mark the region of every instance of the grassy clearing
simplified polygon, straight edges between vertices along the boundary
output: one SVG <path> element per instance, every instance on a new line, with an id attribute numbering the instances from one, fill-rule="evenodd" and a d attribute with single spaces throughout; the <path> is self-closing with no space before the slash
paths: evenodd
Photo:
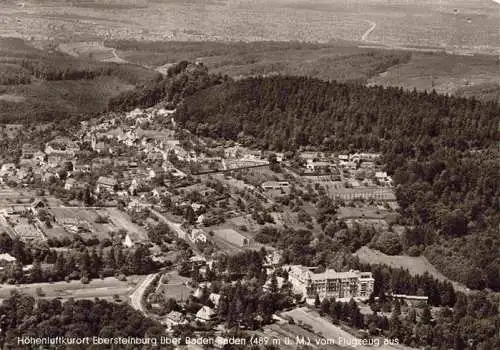
<path id="1" fill-rule="evenodd" d="M 9 297 L 12 291 L 18 291 L 28 295 L 37 296 L 37 291 L 39 288 L 43 291 L 44 297 L 51 298 L 62 298 L 64 299 L 72 297 L 76 299 L 93 299 L 94 297 L 103 298 L 113 298 L 114 294 L 123 297 L 127 297 L 143 279 L 145 276 L 128 276 L 126 281 L 120 281 L 113 277 L 92 280 L 87 284 L 83 284 L 79 281 L 74 280 L 69 282 L 39 283 L 18 285 L 8 285 L 6 284 L 0 285 L 0 299 L 4 299 Z"/>
<path id="2" fill-rule="evenodd" d="M 411 275 L 422 275 L 426 272 L 435 278 L 441 281 L 450 281 L 453 285 L 455 289 L 462 291 L 467 291 L 467 289 L 462 285 L 456 282 L 450 280 L 440 272 L 423 256 L 415 257 L 396 255 L 393 256 L 387 255 L 379 251 L 364 246 L 358 250 L 355 254 L 360 260 L 361 262 L 371 264 L 384 264 L 394 268 L 400 268 L 407 269 Z"/>

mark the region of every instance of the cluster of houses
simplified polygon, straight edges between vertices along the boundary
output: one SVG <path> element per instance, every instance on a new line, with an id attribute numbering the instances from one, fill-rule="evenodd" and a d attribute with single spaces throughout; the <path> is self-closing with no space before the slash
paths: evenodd
<path id="1" fill-rule="evenodd" d="M 347 172 L 354 172 L 358 170 L 372 171 L 374 177 L 376 169 L 381 168 L 377 163 L 381 156 L 379 153 L 364 153 L 342 154 L 334 155 L 321 152 L 303 152 L 299 154 L 299 158 L 303 160 L 303 167 L 302 172 L 304 175 L 315 174 L 327 174 L 332 176 L 334 180 L 341 181 L 341 174 Z"/>

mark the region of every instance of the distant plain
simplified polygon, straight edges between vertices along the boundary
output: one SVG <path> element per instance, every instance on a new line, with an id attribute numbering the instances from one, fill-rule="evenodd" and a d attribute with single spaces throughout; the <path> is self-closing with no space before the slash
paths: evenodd
<path id="1" fill-rule="evenodd" d="M 0 3 L 0 36 L 20 36 L 34 39 L 78 41 L 101 39 L 169 40 L 290 41 L 319 42 L 323 43 L 339 40 L 358 41 L 391 47 L 444 48 L 452 51 L 469 52 L 496 52 L 500 47 L 500 34 L 497 27 L 500 22 L 499 5 L 490 0 L 257 0 L 250 1 L 236 0 L 191 0 L 187 1 L 171 0 L 31 0 L 21 1 L 7 0 Z"/>

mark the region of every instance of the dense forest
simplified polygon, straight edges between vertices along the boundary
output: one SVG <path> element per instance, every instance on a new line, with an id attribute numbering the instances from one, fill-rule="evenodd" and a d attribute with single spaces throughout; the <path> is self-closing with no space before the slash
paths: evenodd
<path id="1" fill-rule="evenodd" d="M 434 93 L 406 92 L 398 88 L 388 88 L 332 83 L 306 78 L 277 76 L 268 78 L 254 78 L 237 81 L 228 80 L 187 97 L 175 116 L 178 122 L 198 135 L 244 141 L 264 149 L 292 151 L 309 147 L 332 151 L 382 151 L 389 172 L 397 184 L 396 192 L 402 215 L 402 223 L 412 227 L 405 236 L 402 243 L 407 253 L 414 255 L 424 254 L 450 278 L 458 280 L 475 289 L 489 288 L 500 291 L 500 259 L 496 250 L 500 243 L 500 238 L 496 229 L 499 222 L 496 199 L 500 193 L 498 154 L 494 146 L 498 138 L 497 126 L 500 121 L 500 107 L 497 103 L 445 96 Z"/>
<path id="2" fill-rule="evenodd" d="M 168 68 L 167 76 L 161 77 L 159 76 L 135 89 L 116 96 L 109 101 L 108 109 L 111 111 L 127 111 L 136 108 L 148 108 L 162 101 L 166 101 L 172 104 L 176 104 L 185 98 L 203 89 L 222 83 L 225 79 L 221 76 L 209 75 L 208 70 L 203 64 L 191 64 L 186 61 L 183 61 Z"/>
<path id="3" fill-rule="evenodd" d="M 56 337 L 77 338 L 90 337 L 90 344 L 93 336 L 109 338 L 126 337 L 140 338 L 149 337 L 158 337 L 163 334 L 163 327 L 154 321 L 146 318 L 139 312 L 132 309 L 129 305 L 112 303 L 102 300 L 69 300 L 63 303 L 56 299 L 38 299 L 15 292 L 11 297 L 3 301 L 0 310 L 2 317 L 0 321 L 0 342 L 2 349 L 33 349 L 34 345 L 21 346 L 18 342 L 18 337 L 56 338 Z M 82 346 L 67 346 L 61 345 L 53 348 L 66 349 L 82 348 Z M 84 348 L 103 348 L 103 346 L 88 345 Z M 137 346 L 122 346 L 118 348 L 129 349 L 137 348 Z M 146 349 L 151 347 L 146 345 L 139 347 Z"/>

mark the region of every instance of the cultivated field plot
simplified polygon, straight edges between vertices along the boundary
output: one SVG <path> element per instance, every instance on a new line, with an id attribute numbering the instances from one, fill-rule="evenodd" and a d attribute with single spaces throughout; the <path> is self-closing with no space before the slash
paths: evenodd
<path id="1" fill-rule="evenodd" d="M 45 230 L 45 234 L 50 238 L 60 238 L 63 229 L 68 236 L 78 235 L 87 240 L 94 239 L 103 240 L 111 237 L 111 234 L 123 230 L 127 232 L 133 240 L 139 241 L 143 241 L 147 240 L 147 234 L 142 228 L 131 222 L 128 216 L 115 208 L 101 208 L 95 209 L 93 208 L 59 207 L 50 209 L 51 214 L 54 215 L 56 224 L 52 229 Z"/>
<path id="2" fill-rule="evenodd" d="M 3 207 L 15 204 L 29 204 L 35 197 L 34 192 L 24 189 L 20 190 L 13 188 L 0 184 L 0 208 Z"/>
<path id="3" fill-rule="evenodd" d="M 326 192 L 332 197 L 346 200 L 350 200 L 359 198 L 379 200 L 390 201 L 395 201 L 396 197 L 393 189 L 388 187 L 367 187 L 345 188 L 336 188 L 326 185 Z"/>
<path id="4" fill-rule="evenodd" d="M 113 277 L 92 280 L 87 284 L 83 284 L 79 281 L 45 283 L 25 284 L 17 286 L 4 284 L 0 285 L 0 299 L 8 298 L 13 290 L 29 295 L 37 296 L 37 290 L 40 288 L 46 298 L 59 298 L 66 299 L 70 298 L 81 299 L 91 299 L 95 298 L 112 299 L 116 294 L 124 300 L 131 294 L 137 285 L 143 280 L 145 276 L 128 276 L 126 281 L 120 281 Z"/>
<path id="5" fill-rule="evenodd" d="M 339 219 L 358 218 L 381 219 L 385 218 L 392 213 L 386 209 L 382 208 L 374 207 L 364 207 L 360 208 L 346 207 L 340 207 L 338 210 L 338 215 Z"/>
<path id="6" fill-rule="evenodd" d="M 354 255 L 358 257 L 362 263 L 377 264 L 385 264 L 391 267 L 407 269 L 411 275 L 421 275 L 427 272 L 435 278 L 442 281 L 448 280 L 453 284 L 454 288 L 463 292 L 467 292 L 469 290 L 459 283 L 450 280 L 440 272 L 423 256 L 417 257 L 403 256 L 399 255 L 391 256 L 385 254 L 379 251 L 371 249 L 365 246 L 357 251 Z"/>

